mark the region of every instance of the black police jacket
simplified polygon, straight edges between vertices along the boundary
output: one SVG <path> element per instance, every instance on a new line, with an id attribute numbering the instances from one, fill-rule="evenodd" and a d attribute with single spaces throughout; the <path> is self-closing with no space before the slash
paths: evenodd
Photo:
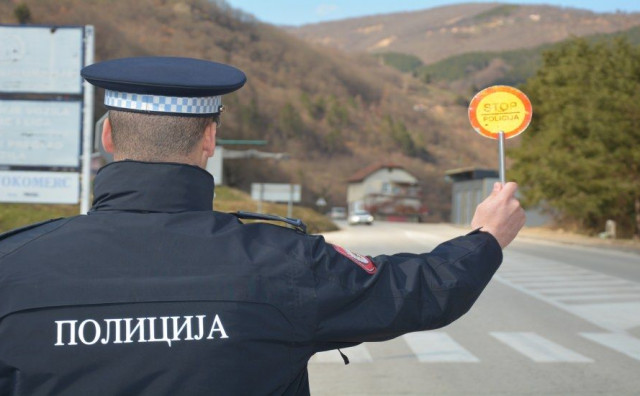
<path id="1" fill-rule="evenodd" d="M 430 253 L 383 255 L 372 259 L 326 243 L 322 236 L 307 235 L 293 229 L 263 223 L 243 224 L 232 215 L 212 211 L 213 179 L 205 170 L 187 165 L 122 161 L 102 167 L 95 180 L 94 202 L 90 214 L 50 221 L 0 235 L 0 395 L 226 395 L 309 394 L 307 362 L 314 353 L 364 342 L 386 340 L 408 332 L 443 327 L 468 311 L 500 264 L 503 252 L 489 233 L 478 232 L 443 243 Z"/>

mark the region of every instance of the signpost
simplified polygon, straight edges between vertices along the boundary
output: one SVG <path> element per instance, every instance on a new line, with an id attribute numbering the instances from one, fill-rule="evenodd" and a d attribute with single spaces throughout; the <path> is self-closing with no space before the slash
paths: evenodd
<path id="1" fill-rule="evenodd" d="M 258 183 L 252 183 L 251 188 L 251 197 L 258 202 L 258 212 L 261 213 L 261 205 L 262 201 L 279 202 L 288 202 L 288 210 L 287 217 L 292 217 L 292 203 L 297 203 L 301 201 L 301 186 L 297 184 Z"/>
<path id="2" fill-rule="evenodd" d="M 82 189 L 81 213 L 86 213 L 89 208 L 91 145 L 91 129 L 93 122 L 93 86 L 83 83 L 80 73 L 82 67 L 93 62 L 94 38 L 92 26 L 46 26 L 0 25 L 0 169 L 0 202 L 53 203 L 77 203 Z"/>
<path id="3" fill-rule="evenodd" d="M 473 128 L 480 134 L 485 137 L 498 140 L 499 150 L 500 179 L 502 184 L 506 183 L 504 145 L 505 139 L 510 139 L 520 134 L 528 127 L 532 117 L 532 106 L 527 96 L 518 89 L 508 86 L 492 86 L 477 93 L 471 101 L 468 111 L 470 121 Z"/>

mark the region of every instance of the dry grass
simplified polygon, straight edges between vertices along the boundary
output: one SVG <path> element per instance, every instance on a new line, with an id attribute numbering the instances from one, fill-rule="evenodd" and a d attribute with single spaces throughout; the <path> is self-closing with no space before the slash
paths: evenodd
<path id="1" fill-rule="evenodd" d="M 0 233 L 37 222 L 55 218 L 74 216 L 79 213 L 79 205 L 54 205 L 32 204 L 0 204 Z M 216 211 L 227 212 L 243 211 L 256 212 L 257 204 L 250 196 L 243 192 L 229 187 L 217 187 L 214 205 Z M 337 226 L 325 216 L 309 208 L 294 205 L 292 217 L 301 219 L 307 225 L 309 233 L 317 233 L 336 230 Z M 287 211 L 287 205 L 263 203 L 262 212 L 286 217 Z"/>

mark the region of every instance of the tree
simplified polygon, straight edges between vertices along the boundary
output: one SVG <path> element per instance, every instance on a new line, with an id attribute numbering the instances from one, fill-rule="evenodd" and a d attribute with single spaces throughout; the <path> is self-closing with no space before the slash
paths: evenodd
<path id="1" fill-rule="evenodd" d="M 14 9 L 14 15 L 20 24 L 25 24 L 30 22 L 31 20 L 31 13 L 29 7 L 24 3 L 19 3 Z"/>
<path id="2" fill-rule="evenodd" d="M 278 115 L 278 125 L 280 130 L 285 138 L 292 138 L 301 135 L 304 131 L 305 125 L 296 108 L 288 101 L 281 109 Z"/>
<path id="3" fill-rule="evenodd" d="M 341 128 L 345 126 L 349 123 L 349 114 L 347 108 L 343 105 L 334 97 L 330 97 L 329 107 L 326 115 L 327 123 L 333 128 Z"/>
<path id="4" fill-rule="evenodd" d="M 390 137 L 392 142 L 401 150 L 401 152 L 408 156 L 420 158 L 426 161 L 432 161 L 433 159 L 424 147 L 423 145 L 417 143 L 403 121 L 397 121 L 389 115 L 386 115 L 383 119 L 381 126 L 382 133 Z"/>
<path id="5" fill-rule="evenodd" d="M 624 39 L 591 43 L 582 39 L 576 39 L 557 46 L 543 55 L 544 65 L 522 88 L 532 100 L 534 111 L 532 124 L 525 134 L 520 148 L 511 153 L 516 162 L 510 174 L 521 184 L 526 204 L 537 204 L 544 201 L 557 210 L 567 219 L 576 221 L 590 231 L 602 230 L 607 219 L 616 219 L 622 232 L 640 234 L 640 115 L 640 47 L 633 47 Z"/>

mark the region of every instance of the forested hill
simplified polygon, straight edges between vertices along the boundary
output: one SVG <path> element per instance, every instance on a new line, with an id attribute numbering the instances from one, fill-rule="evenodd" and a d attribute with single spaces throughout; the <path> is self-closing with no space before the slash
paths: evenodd
<path id="1" fill-rule="evenodd" d="M 225 165 L 226 182 L 246 189 L 251 182 L 294 182 L 303 184 L 303 199 L 310 204 L 322 195 L 332 204 L 344 204 L 346 195 L 346 179 L 358 170 L 375 162 L 394 162 L 405 166 L 421 180 L 425 188 L 425 200 L 436 220 L 443 218 L 449 204 L 448 187 L 443 180 L 444 170 L 468 165 L 487 166 L 494 163 L 494 148 L 492 143 L 475 135 L 468 125 L 465 107 L 460 105 L 461 98 L 425 85 L 416 80 L 380 65 L 368 56 L 352 57 L 338 51 L 308 44 L 275 27 L 257 22 L 253 18 L 225 6 L 224 2 L 161 0 L 31 0 L 26 2 L 0 1 L 0 23 L 17 23 L 16 7 L 26 3 L 21 16 L 27 23 L 46 25 L 94 25 L 96 32 L 96 61 L 120 57 L 146 55 L 186 56 L 217 60 L 238 66 L 248 74 L 248 83 L 242 90 L 225 98 L 227 109 L 219 137 L 225 139 L 267 139 L 269 144 L 263 150 L 290 153 L 290 161 L 260 160 L 230 160 Z M 96 118 L 103 114 L 101 93 L 98 89 Z"/>
<path id="2" fill-rule="evenodd" d="M 463 3 L 455 5 L 438 7 L 410 13 L 395 13 L 306 25 L 287 29 L 292 33 L 309 41 L 341 49 L 347 52 L 376 53 L 392 52 L 417 56 L 424 64 L 428 65 L 456 55 L 473 52 L 498 52 L 537 47 L 544 44 L 560 42 L 574 36 L 578 37 L 623 31 L 640 25 L 640 13 L 615 13 L 601 14 L 579 9 L 539 5 L 523 5 L 492 3 Z"/>

